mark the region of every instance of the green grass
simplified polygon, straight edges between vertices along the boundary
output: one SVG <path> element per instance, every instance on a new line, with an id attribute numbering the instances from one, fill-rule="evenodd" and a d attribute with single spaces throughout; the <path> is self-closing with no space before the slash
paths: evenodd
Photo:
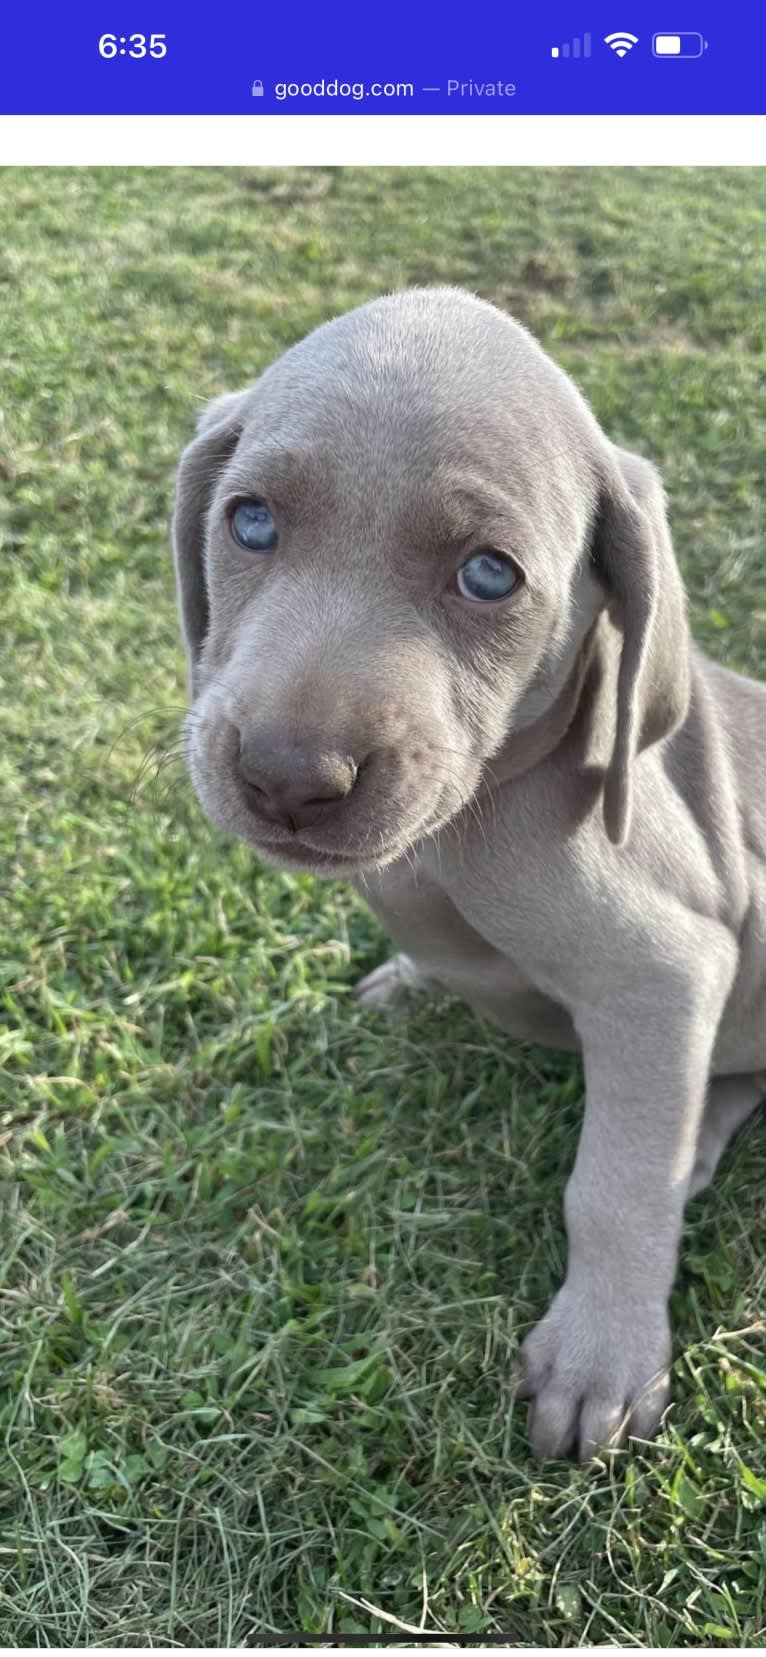
<path id="1" fill-rule="evenodd" d="M 179 723 L 186 690 L 166 536 L 175 462 L 204 398 L 242 383 L 318 321 L 392 285 L 457 280 L 511 308 L 577 378 L 612 437 L 655 458 L 664 473 L 697 636 L 718 657 L 766 677 L 766 563 L 764 555 L 766 172 L 757 170 L 7 170 L 0 178 L 3 628 L 0 692 L 2 1079 L 3 1248 L 0 1257 L 0 1645 L 245 1643 L 272 1634 L 397 1633 L 385 1620 L 522 1644 L 762 1644 L 766 1626 L 765 1126 L 745 1129 L 712 1189 L 689 1209 L 675 1303 L 674 1404 L 661 1440 L 594 1471 L 532 1464 L 509 1380 L 520 1337 L 543 1312 L 565 1266 L 561 1197 L 578 1138 L 583 1082 L 576 1062 L 513 1044 L 457 1006 L 417 1002 L 398 1023 L 356 1010 L 350 987 L 387 952 L 379 929 L 349 889 L 266 871 L 204 821 L 179 763 L 156 766 Z"/>

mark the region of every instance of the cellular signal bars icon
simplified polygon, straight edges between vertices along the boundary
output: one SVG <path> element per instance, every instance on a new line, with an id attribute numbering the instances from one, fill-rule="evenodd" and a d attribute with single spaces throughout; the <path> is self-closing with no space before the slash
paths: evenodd
<path id="1" fill-rule="evenodd" d="M 550 57 L 555 58 L 580 58 L 580 35 L 575 35 L 574 41 L 564 40 L 564 46 L 550 46 Z M 582 40 L 582 56 L 589 59 L 590 53 L 590 35 L 583 35 Z"/>
<path id="2" fill-rule="evenodd" d="M 552 46 L 551 51 L 551 58 L 572 58 L 577 59 L 581 57 L 590 58 L 591 54 L 591 32 L 586 32 L 582 38 L 582 44 L 580 37 L 575 37 L 571 42 L 565 42 L 560 46 Z"/>

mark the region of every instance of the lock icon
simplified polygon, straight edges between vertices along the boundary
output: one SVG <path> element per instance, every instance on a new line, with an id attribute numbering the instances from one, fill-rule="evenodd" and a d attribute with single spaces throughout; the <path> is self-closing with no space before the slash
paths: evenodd
<path id="1" fill-rule="evenodd" d="M 262 97 L 264 94 L 263 80 L 257 79 L 253 81 L 251 95 L 254 97 Z"/>

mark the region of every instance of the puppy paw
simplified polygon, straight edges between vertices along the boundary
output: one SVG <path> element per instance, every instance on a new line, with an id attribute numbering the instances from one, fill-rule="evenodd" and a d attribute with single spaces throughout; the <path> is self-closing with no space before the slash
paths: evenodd
<path id="1" fill-rule="evenodd" d="M 429 980 L 422 975 L 409 956 L 400 953 L 390 958 L 359 981 L 355 986 L 354 995 L 363 1007 L 379 1009 L 388 1007 L 401 1000 L 408 990 L 428 987 Z"/>
<path id="2" fill-rule="evenodd" d="M 522 1348 L 522 1373 L 517 1395 L 531 1399 L 530 1432 L 532 1451 L 540 1459 L 562 1459 L 575 1449 L 584 1463 L 600 1452 L 618 1448 L 629 1435 L 647 1439 L 656 1432 L 669 1397 L 670 1330 L 664 1306 L 645 1308 L 620 1304 L 617 1289 L 571 1288 L 564 1284 L 541 1323 L 527 1337 Z"/>

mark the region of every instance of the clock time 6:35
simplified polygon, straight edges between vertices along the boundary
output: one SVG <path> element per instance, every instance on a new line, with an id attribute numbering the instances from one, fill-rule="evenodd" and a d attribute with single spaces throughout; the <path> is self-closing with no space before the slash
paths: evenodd
<path id="1" fill-rule="evenodd" d="M 106 32 L 99 38 L 98 51 L 103 58 L 110 59 L 120 56 L 127 56 L 134 59 L 146 57 L 161 58 L 167 54 L 166 34 L 162 33 L 155 33 L 148 36 L 136 33 L 125 36 L 119 36 Z"/>

